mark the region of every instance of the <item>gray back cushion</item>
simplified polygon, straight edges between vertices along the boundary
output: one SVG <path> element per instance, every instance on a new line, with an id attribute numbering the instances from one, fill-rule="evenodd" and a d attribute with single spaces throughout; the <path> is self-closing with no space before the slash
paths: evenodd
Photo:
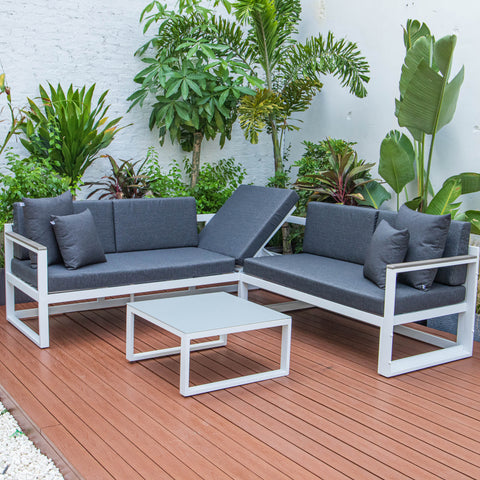
<path id="1" fill-rule="evenodd" d="M 467 222 L 451 221 L 442 257 L 448 257 L 460 255 L 465 255 L 468 253 L 469 239 L 471 225 Z M 435 282 L 453 286 L 461 285 L 465 282 L 467 269 L 466 265 L 442 268 L 439 269 L 435 278 Z M 384 210 L 379 210 L 377 225 L 384 219 L 389 222 L 392 227 L 396 225 L 397 212 Z"/>
<path id="2" fill-rule="evenodd" d="M 116 251 L 120 252 L 184 247 L 194 247 L 198 245 L 198 236 L 196 216 L 196 206 L 195 199 L 188 197 L 175 198 L 135 199 L 126 199 L 113 201 L 114 222 L 116 245 Z"/>
<path id="3" fill-rule="evenodd" d="M 409 244 L 405 260 L 406 262 L 433 259 L 442 257 L 444 250 L 451 220 L 451 215 L 431 215 L 419 212 L 409 209 L 406 205 L 402 205 L 398 213 L 396 221 L 396 227 L 400 229 L 407 228 L 410 235 Z M 399 281 L 422 290 L 426 290 L 430 288 L 433 283 L 438 269 L 430 269 L 401 273 L 399 276 Z"/>
<path id="4" fill-rule="evenodd" d="M 13 231 L 22 235 L 26 236 L 24 221 L 23 209 L 24 205 L 22 202 L 16 202 L 13 206 Z M 21 260 L 25 260 L 29 258 L 28 250 L 15 244 L 14 249 L 14 257 Z"/>
<path id="5" fill-rule="evenodd" d="M 370 208 L 332 204 L 321 202 L 310 202 L 307 209 L 306 225 L 303 248 L 303 252 L 351 262 L 363 265 L 365 260 L 368 248 L 375 230 L 378 211 Z"/>
<path id="6" fill-rule="evenodd" d="M 444 251 L 443 257 L 448 257 L 468 254 L 470 231 L 472 225 L 468 222 L 452 221 L 448 233 Z M 434 282 L 437 282 L 453 286 L 462 285 L 466 279 L 467 269 L 466 265 L 443 268 L 439 268 Z"/>
<path id="7" fill-rule="evenodd" d="M 73 202 L 74 214 L 80 213 L 88 209 L 91 213 L 93 217 L 97 233 L 105 253 L 112 253 L 116 251 L 113 212 L 113 200 L 82 200 Z"/>
<path id="8" fill-rule="evenodd" d="M 245 258 L 253 257 L 274 232 L 298 200 L 298 195 L 293 190 L 271 188 L 249 185 L 241 185 L 237 189 L 200 233 L 199 240 L 199 247 L 235 258 L 237 263 L 242 264 Z"/>
<path id="9" fill-rule="evenodd" d="M 69 215 L 73 213 L 72 194 L 68 191 L 56 197 L 46 198 L 25 198 L 21 201 L 25 204 L 23 213 L 26 236 L 32 240 L 39 243 L 47 248 L 47 261 L 48 265 L 62 262 L 62 258 L 58 247 L 50 220 L 51 215 Z M 36 266 L 37 262 L 36 254 L 30 251 L 30 258 L 32 266 Z"/>

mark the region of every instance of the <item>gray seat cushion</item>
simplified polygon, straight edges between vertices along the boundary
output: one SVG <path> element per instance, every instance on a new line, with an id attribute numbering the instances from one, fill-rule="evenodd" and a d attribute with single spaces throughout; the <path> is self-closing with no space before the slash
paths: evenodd
<path id="1" fill-rule="evenodd" d="M 291 190 L 271 188 L 248 185 L 241 185 L 232 195 L 200 233 L 199 240 L 199 247 L 236 258 L 237 263 L 242 264 L 244 259 L 255 255 L 262 246 L 269 238 L 298 200 L 298 195 Z"/>
<path id="2" fill-rule="evenodd" d="M 384 305 L 384 291 L 363 276 L 363 266 L 354 263 L 308 254 L 297 254 L 271 257 L 264 257 L 246 260 L 244 267 L 245 273 L 344 305 L 375 314 L 383 315 Z M 442 284 L 434 283 L 429 291 L 421 291 L 401 283 L 397 284 L 395 313 L 399 314 L 462 302 L 465 298 L 465 290 L 463 286 L 447 286 Z"/>
<path id="3" fill-rule="evenodd" d="M 188 197 L 174 198 L 129 199 L 113 201 L 116 248 L 116 252 L 122 252 L 159 249 L 166 248 L 193 247 L 198 246 L 198 236 L 195 199 Z"/>
<path id="4" fill-rule="evenodd" d="M 233 272 L 235 264 L 234 259 L 212 252 L 193 247 L 166 249 L 106 254 L 107 262 L 85 266 L 76 270 L 67 270 L 64 266 L 59 264 L 50 266 L 48 270 L 49 292 L 108 287 L 178 279 L 199 277 Z M 12 264 L 12 272 L 30 284 L 36 287 L 36 271 L 29 267 L 29 262 L 13 259 Z"/>
<path id="5" fill-rule="evenodd" d="M 366 208 L 325 203 L 321 202 L 310 202 L 307 211 L 303 252 L 348 261 L 363 265 L 376 225 L 377 210 Z"/>

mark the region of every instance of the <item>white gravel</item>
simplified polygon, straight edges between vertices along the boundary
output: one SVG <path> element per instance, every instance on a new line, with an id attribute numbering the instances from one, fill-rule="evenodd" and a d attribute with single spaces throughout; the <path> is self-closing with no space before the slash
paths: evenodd
<path id="1" fill-rule="evenodd" d="M 58 480 L 63 479 L 63 477 L 51 459 L 41 453 L 21 430 L 16 421 L 11 414 L 7 412 L 2 403 L 0 401 L 0 480 Z"/>

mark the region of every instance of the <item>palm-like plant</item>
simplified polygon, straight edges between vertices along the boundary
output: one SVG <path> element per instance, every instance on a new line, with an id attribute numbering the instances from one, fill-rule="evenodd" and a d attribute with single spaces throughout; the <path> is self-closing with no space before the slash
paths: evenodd
<path id="1" fill-rule="evenodd" d="M 308 110 L 313 98 L 322 88 L 321 80 L 323 75 L 332 74 L 340 79 L 342 86 L 348 87 L 351 93 L 363 98 L 366 94 L 365 85 L 368 81 L 369 68 L 365 58 L 361 56 L 356 44 L 342 39 L 337 41 L 330 31 L 325 38 L 319 35 L 301 43 L 294 38 L 300 21 L 301 5 L 300 0 L 239 0 L 233 4 L 235 15 L 238 21 L 249 26 L 248 34 L 245 41 L 248 46 L 248 63 L 256 70 L 261 69 L 265 77 L 265 87 L 258 90 L 255 98 L 244 98 L 239 109 L 241 125 L 247 138 L 254 143 L 258 141 L 258 133 L 266 128 L 272 139 L 276 174 L 283 172 L 282 143 L 285 130 L 298 129 L 291 123 L 293 114 Z"/>
<path id="2" fill-rule="evenodd" d="M 110 106 L 105 105 L 106 90 L 99 98 L 95 105 L 92 100 L 95 84 L 88 88 L 74 89 L 71 84 L 66 94 L 60 85 L 56 88 L 49 84 L 50 94 L 40 85 L 40 94 L 41 104 L 37 105 L 33 100 L 28 99 L 30 109 L 25 112 L 28 120 L 21 127 L 25 137 L 20 140 L 32 156 L 39 159 L 49 159 L 51 164 L 59 174 L 70 179 L 71 187 L 76 187 L 86 170 L 98 157 L 98 153 L 110 144 L 119 130 L 124 127 L 118 127 L 121 117 L 108 121 L 107 113 Z"/>

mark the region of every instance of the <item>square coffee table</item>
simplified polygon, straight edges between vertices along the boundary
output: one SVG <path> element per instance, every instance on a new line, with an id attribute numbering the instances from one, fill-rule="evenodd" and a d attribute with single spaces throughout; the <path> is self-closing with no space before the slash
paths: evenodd
<path id="1" fill-rule="evenodd" d="M 129 362 L 171 355 L 180 353 L 180 394 L 187 396 L 288 375 L 289 370 L 291 339 L 291 317 L 287 315 L 223 292 L 201 294 L 127 303 L 126 344 L 126 356 Z M 280 369 L 278 369 L 190 387 L 190 352 L 227 345 L 227 334 L 275 327 L 282 326 Z M 182 346 L 134 354 L 134 337 L 135 315 L 140 317 L 180 337 Z M 219 335 L 219 340 L 191 344 L 191 340 Z"/>

